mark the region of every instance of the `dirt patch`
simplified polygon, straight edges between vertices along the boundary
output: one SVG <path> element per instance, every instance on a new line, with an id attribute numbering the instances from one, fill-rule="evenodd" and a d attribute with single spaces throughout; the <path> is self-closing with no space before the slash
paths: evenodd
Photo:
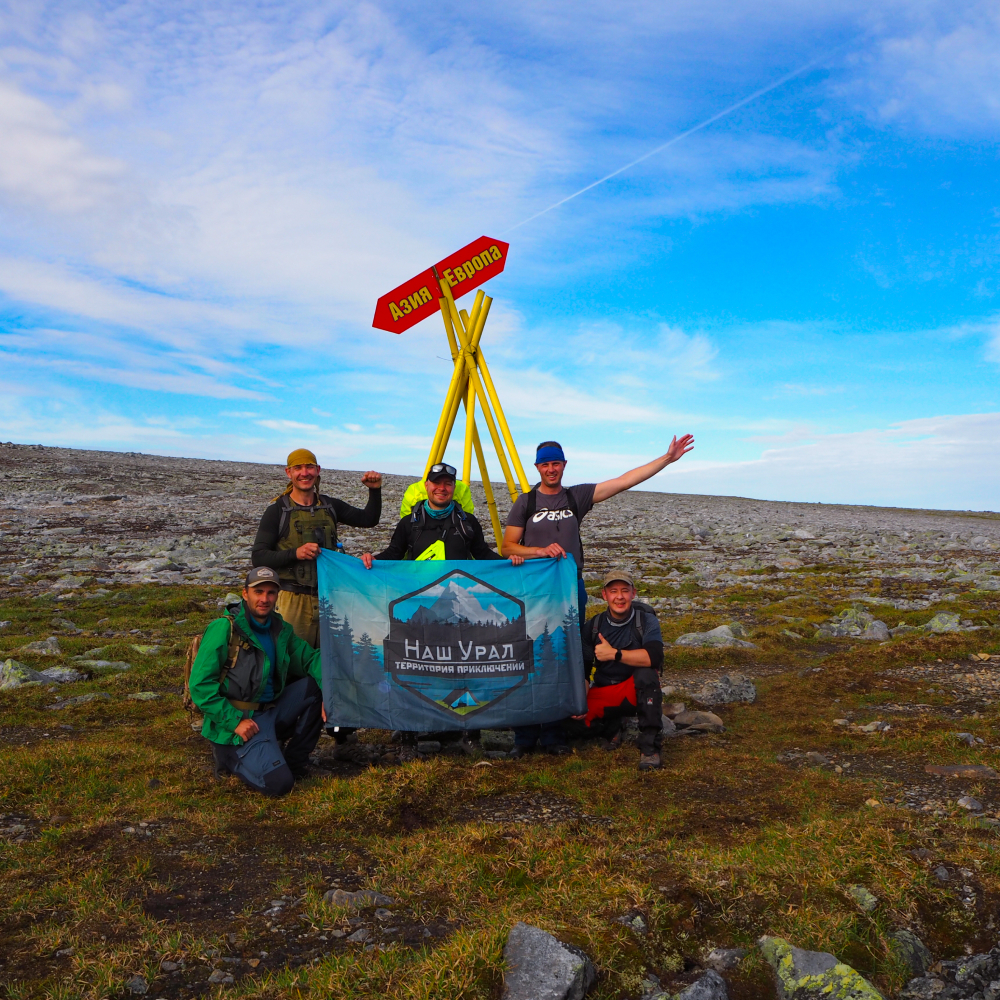
<path id="1" fill-rule="evenodd" d="M 578 804 L 567 798 L 546 793 L 537 792 L 482 797 L 465 806 L 454 817 L 462 822 L 481 822 L 508 825 L 529 825 L 552 826 L 562 823 L 572 822 L 593 825 L 611 826 L 611 817 L 596 816 L 582 812 Z"/>

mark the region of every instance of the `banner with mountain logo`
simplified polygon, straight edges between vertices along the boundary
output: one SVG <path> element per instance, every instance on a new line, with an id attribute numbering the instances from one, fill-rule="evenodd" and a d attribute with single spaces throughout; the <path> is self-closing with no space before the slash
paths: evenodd
<path id="1" fill-rule="evenodd" d="M 578 612 L 576 565 L 573 559 L 535 559 L 515 568 L 507 561 L 376 561 L 370 571 L 353 557 L 322 550 L 319 560 L 320 639 L 327 724 L 357 727 L 431 731 L 509 727 L 557 720 L 587 711 Z"/>

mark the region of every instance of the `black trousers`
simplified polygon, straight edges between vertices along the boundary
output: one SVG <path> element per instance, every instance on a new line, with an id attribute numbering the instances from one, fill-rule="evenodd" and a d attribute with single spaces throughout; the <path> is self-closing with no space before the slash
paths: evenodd
<path id="1" fill-rule="evenodd" d="M 294 784 L 295 773 L 304 768 L 319 739 L 322 722 L 321 716 L 322 698 L 320 688 L 310 676 L 288 684 L 278 699 L 268 709 L 254 713 L 253 718 L 260 731 L 240 746 L 213 744 L 215 762 L 220 771 L 236 774 L 249 788 L 270 796 L 281 796 L 290 792 Z"/>
<path id="2" fill-rule="evenodd" d="M 575 738 L 600 735 L 611 738 L 620 730 L 624 717 L 637 716 L 639 731 L 637 744 L 642 754 L 659 753 L 662 746 L 662 694 L 659 675 L 653 667 L 635 668 L 633 678 L 636 694 L 636 704 L 624 700 L 619 706 L 605 708 L 603 717 L 595 720 L 589 728 L 581 721 L 571 720 L 570 735 Z M 601 682 L 599 670 L 594 681 Z"/>

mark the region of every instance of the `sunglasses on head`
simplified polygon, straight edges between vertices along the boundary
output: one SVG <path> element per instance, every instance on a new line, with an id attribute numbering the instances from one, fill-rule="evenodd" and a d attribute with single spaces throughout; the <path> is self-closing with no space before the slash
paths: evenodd
<path id="1" fill-rule="evenodd" d="M 455 467 L 445 463 L 438 463 L 433 465 L 429 471 L 429 477 L 442 474 L 455 478 L 457 474 Z"/>

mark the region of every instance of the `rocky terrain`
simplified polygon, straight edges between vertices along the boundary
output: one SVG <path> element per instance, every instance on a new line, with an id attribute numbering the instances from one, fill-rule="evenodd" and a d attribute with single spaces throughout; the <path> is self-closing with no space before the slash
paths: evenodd
<path id="1" fill-rule="evenodd" d="M 411 761 L 388 730 L 362 730 L 346 756 L 324 735 L 308 776 L 282 801 L 255 798 L 233 779 L 215 780 L 199 721 L 181 703 L 185 650 L 240 584 L 260 513 L 285 483 L 281 467 L 0 444 L 0 867 L 0 995 L 15 997 L 333 997 L 440 1000 L 793 1000 L 1000 1000 L 1000 737 L 1000 517 L 994 514 L 783 503 L 634 491 L 598 506 L 584 521 L 589 591 L 610 565 L 630 567 L 660 620 L 665 640 L 663 770 L 638 773 L 633 724 L 619 749 L 579 737 L 567 755 L 511 758 L 512 733 L 483 730 L 479 743 L 447 743 L 425 733 Z M 389 476 L 380 527 L 340 532 L 347 554 L 377 550 L 388 540 L 408 478 Z M 323 491 L 363 505 L 360 471 L 324 473 Z M 473 486 L 479 513 L 487 520 L 482 490 Z"/>
<path id="2" fill-rule="evenodd" d="M 1000 590 L 1000 515 L 797 503 L 631 491 L 596 507 L 584 522 L 588 580 L 593 584 L 607 566 L 626 564 L 638 571 L 648 588 L 695 584 L 697 593 L 658 598 L 663 612 L 710 605 L 713 592 L 735 585 L 752 588 L 787 580 L 791 591 L 798 571 L 812 566 L 834 574 L 861 597 L 874 598 L 901 610 L 925 607 L 962 589 Z M 83 587 L 127 583 L 236 583 L 249 566 L 249 553 L 260 513 L 285 484 L 281 466 L 159 457 L 139 454 L 85 451 L 0 443 L 0 572 L 5 587 L 66 593 Z M 366 547 L 378 551 L 389 539 L 409 477 L 387 476 L 381 525 L 371 531 L 342 527 L 344 551 L 358 556 Z M 324 471 L 323 490 L 362 507 L 367 497 L 358 472 Z M 493 484 L 503 518 L 510 504 L 504 486 Z M 478 513 L 487 522 L 484 493 L 473 485 Z"/>

